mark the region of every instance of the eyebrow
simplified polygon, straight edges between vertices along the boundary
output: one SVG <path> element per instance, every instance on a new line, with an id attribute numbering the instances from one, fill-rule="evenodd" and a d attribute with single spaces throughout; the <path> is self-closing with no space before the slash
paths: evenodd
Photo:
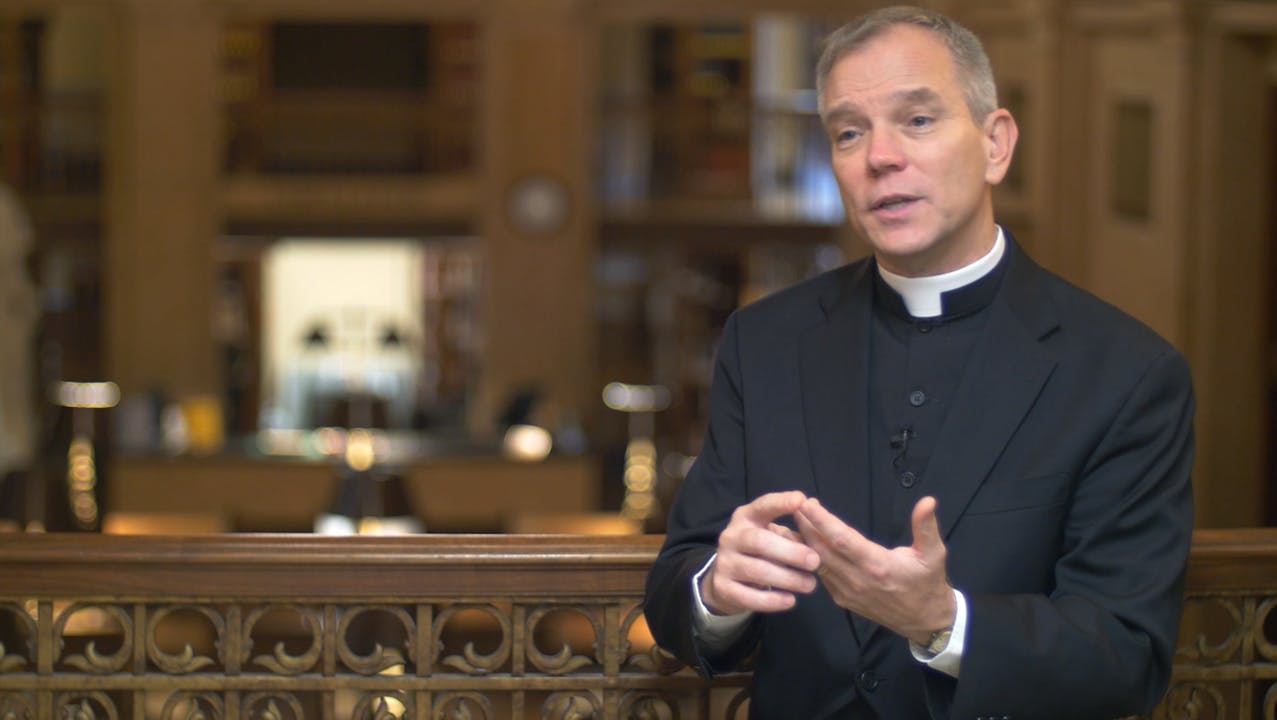
<path id="1" fill-rule="evenodd" d="M 859 118 L 862 114 L 850 104 L 843 103 L 831 108 L 827 108 L 822 115 L 822 122 L 826 125 L 852 118 Z"/>
<path id="2" fill-rule="evenodd" d="M 895 104 L 908 105 L 933 104 L 941 101 L 941 95 L 931 88 L 926 86 L 896 91 L 890 97 Z M 861 110 L 849 103 L 841 103 L 825 110 L 822 116 L 822 121 L 826 124 L 851 118 L 857 118 L 862 115 Z"/>
<path id="3" fill-rule="evenodd" d="M 928 87 L 922 87 L 893 93 L 893 98 L 907 104 L 917 104 L 932 103 L 940 101 L 941 97 L 938 93 Z"/>

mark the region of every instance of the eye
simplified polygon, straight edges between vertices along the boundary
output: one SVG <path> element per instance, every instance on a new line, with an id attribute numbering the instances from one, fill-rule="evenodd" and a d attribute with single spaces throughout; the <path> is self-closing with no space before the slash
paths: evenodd
<path id="1" fill-rule="evenodd" d="M 908 122 L 909 126 L 915 128 L 925 128 L 932 124 L 935 120 L 931 116 L 923 115 L 916 115 L 911 117 Z"/>
<path id="2" fill-rule="evenodd" d="M 860 132 L 850 128 L 837 131 L 835 135 L 835 142 L 839 145 L 845 145 L 856 140 L 856 139 L 860 137 Z"/>

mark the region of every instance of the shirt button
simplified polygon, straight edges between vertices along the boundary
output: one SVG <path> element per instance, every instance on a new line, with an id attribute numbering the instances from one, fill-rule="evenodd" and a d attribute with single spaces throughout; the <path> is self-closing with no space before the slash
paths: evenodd
<path id="1" fill-rule="evenodd" d="M 926 394 L 921 390 L 915 390 L 909 394 L 909 402 L 912 406 L 917 407 L 921 406 L 926 402 L 927 398 Z"/>
<path id="2" fill-rule="evenodd" d="M 917 323 L 917 328 L 919 332 L 924 333 L 928 333 L 932 330 L 933 326 L 931 322 L 927 321 L 921 321 Z"/>
<path id="3" fill-rule="evenodd" d="M 900 475 L 899 482 L 905 488 L 912 488 L 917 482 L 917 477 L 912 471 L 906 471 Z"/>
<path id="4" fill-rule="evenodd" d="M 870 671 L 864 671 L 859 674 L 858 679 L 858 683 L 864 690 L 872 692 L 878 688 L 879 684 L 879 679 L 875 677 Z"/>

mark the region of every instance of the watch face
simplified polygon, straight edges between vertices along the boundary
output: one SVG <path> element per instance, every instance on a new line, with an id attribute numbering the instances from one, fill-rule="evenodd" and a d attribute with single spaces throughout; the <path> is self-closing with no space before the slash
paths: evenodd
<path id="1" fill-rule="evenodd" d="M 938 654 L 947 648 L 951 635 L 951 630 L 938 631 L 933 635 L 927 647 L 928 652 L 932 654 Z"/>
<path id="2" fill-rule="evenodd" d="M 560 231 L 566 225 L 570 212 L 568 191 L 564 183 L 554 176 L 546 174 L 533 174 L 515 181 L 510 188 L 507 199 L 507 210 L 510 223 L 515 230 L 528 235 L 549 235 Z"/>

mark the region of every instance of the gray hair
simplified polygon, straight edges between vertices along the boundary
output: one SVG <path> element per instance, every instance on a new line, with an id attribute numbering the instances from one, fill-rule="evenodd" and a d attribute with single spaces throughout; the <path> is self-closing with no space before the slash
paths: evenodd
<path id="1" fill-rule="evenodd" d="M 824 94 L 826 82 L 833 67 L 839 60 L 895 26 L 902 25 L 913 25 L 933 31 L 946 45 L 956 66 L 969 111 L 976 120 L 980 121 L 997 108 L 997 93 L 991 64 L 980 40 L 967 28 L 948 17 L 932 10 L 909 6 L 892 6 L 873 11 L 839 28 L 828 36 L 816 67 L 816 86 L 819 111 L 824 114 Z"/>

